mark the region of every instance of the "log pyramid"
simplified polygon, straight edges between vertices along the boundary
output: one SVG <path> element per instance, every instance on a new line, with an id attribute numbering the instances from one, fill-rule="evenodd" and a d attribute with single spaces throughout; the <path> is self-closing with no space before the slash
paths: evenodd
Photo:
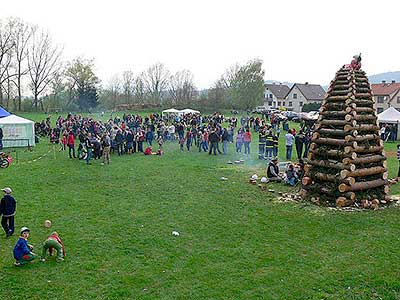
<path id="1" fill-rule="evenodd" d="M 320 115 L 315 125 L 315 129 L 311 141 L 310 150 L 305 168 L 305 175 L 302 181 L 303 188 L 302 193 L 303 198 L 315 200 L 321 204 L 334 205 L 341 207 L 348 206 L 377 207 L 390 201 L 387 195 L 389 190 L 386 158 L 383 149 L 383 142 L 380 138 L 376 112 L 368 79 L 365 72 L 361 70 L 356 70 L 343 66 L 337 73 L 330 85 L 329 89 L 320 109 Z"/>

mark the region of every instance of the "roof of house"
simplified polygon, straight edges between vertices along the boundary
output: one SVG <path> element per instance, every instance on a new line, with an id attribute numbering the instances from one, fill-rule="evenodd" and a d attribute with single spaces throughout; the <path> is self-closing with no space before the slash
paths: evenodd
<path id="1" fill-rule="evenodd" d="M 322 87 L 321 85 L 316 84 L 312 84 L 304 83 L 306 84 L 295 83 L 292 89 L 296 86 L 304 96 L 307 100 L 323 100 L 325 96 L 326 92 Z"/>
<path id="2" fill-rule="evenodd" d="M 400 88 L 400 83 L 381 83 L 377 84 L 371 84 L 371 89 L 374 95 L 390 95 L 399 90 Z"/>
<path id="3" fill-rule="evenodd" d="M 284 99 L 288 93 L 290 89 L 287 85 L 281 84 L 265 84 L 265 88 L 266 88 L 271 91 L 271 93 L 275 95 L 276 98 L 280 99 Z"/>

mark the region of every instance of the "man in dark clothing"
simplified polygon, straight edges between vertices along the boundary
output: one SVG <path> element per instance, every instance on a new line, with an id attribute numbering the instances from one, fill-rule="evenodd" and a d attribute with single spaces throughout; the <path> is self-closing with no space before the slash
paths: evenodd
<path id="1" fill-rule="evenodd" d="M 0 213 L 2 217 L 1 223 L 4 230 L 7 238 L 14 234 L 14 219 L 16 208 L 16 200 L 11 195 L 12 190 L 8 187 L 2 189 L 2 192 L 3 190 L 5 194 L 3 197 L 0 202 Z"/>
<path id="2" fill-rule="evenodd" d="M 259 131 L 259 159 L 264 159 L 265 152 L 266 138 L 266 134 L 264 128 L 261 128 Z"/>
<path id="3" fill-rule="evenodd" d="M 269 181 L 280 182 L 281 182 L 281 177 L 280 179 L 279 172 L 278 159 L 276 158 L 274 158 L 269 164 L 267 168 L 267 176 L 269 180 Z"/>
<path id="4" fill-rule="evenodd" d="M 295 137 L 295 143 L 296 149 L 298 160 L 302 158 L 303 147 L 304 139 L 304 134 L 302 130 L 300 130 L 300 131 Z"/>
<path id="5" fill-rule="evenodd" d="M 216 154 L 217 156 L 216 152 L 218 144 L 220 138 L 219 135 L 215 129 L 213 129 L 210 134 L 209 137 L 210 144 L 209 155 L 211 155 L 212 150 L 215 156 Z"/>
<path id="6" fill-rule="evenodd" d="M 0 150 L 4 149 L 3 148 L 3 141 L 2 143 L 3 137 L 3 131 L 1 127 L 0 130 Z"/>

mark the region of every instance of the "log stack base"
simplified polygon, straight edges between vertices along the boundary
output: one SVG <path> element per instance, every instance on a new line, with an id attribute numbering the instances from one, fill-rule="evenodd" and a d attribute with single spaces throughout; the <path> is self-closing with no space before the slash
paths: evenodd
<path id="1" fill-rule="evenodd" d="M 320 116 L 316 124 L 312 137 L 310 151 L 305 169 L 305 175 L 302 181 L 302 197 L 307 200 L 320 199 L 319 203 L 337 207 L 353 206 L 376 209 L 380 206 L 389 204 L 391 198 L 387 195 L 389 191 L 386 158 L 383 148 L 383 143 L 380 138 L 374 103 L 368 79 L 364 71 L 360 70 L 349 70 L 342 68 L 336 74 L 335 78 L 331 83 L 320 110 Z"/>

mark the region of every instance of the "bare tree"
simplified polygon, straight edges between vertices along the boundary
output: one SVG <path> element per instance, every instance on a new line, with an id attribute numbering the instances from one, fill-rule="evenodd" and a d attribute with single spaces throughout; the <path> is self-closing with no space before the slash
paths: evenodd
<path id="1" fill-rule="evenodd" d="M 124 71 L 122 75 L 122 87 L 123 93 L 126 98 L 128 103 L 131 102 L 132 96 L 134 92 L 134 87 L 135 79 L 134 75 L 132 71 Z"/>
<path id="2" fill-rule="evenodd" d="M 170 76 L 168 71 L 163 64 L 157 63 L 146 70 L 143 74 L 143 80 L 145 87 L 148 92 L 151 99 L 154 103 L 161 103 L 163 94 L 166 90 L 168 86 L 168 80 Z"/>
<path id="3" fill-rule="evenodd" d="M 134 81 L 134 97 L 136 100 L 136 102 L 139 102 L 144 103 L 144 100 L 146 96 L 145 86 L 143 78 L 144 74 L 145 73 L 142 73 L 136 77 Z"/>
<path id="4" fill-rule="evenodd" d="M 188 70 L 185 70 L 178 72 L 170 77 L 169 84 L 169 93 L 174 103 L 186 105 L 192 102 L 196 94 L 196 89 L 194 84 L 193 77 L 192 73 Z"/>
<path id="5" fill-rule="evenodd" d="M 120 77 L 116 74 L 109 80 L 108 87 L 109 91 L 110 91 L 111 100 L 113 105 L 117 104 L 119 99 L 121 95 L 122 86 Z"/>
<path id="6" fill-rule="evenodd" d="M 38 109 L 39 97 L 56 75 L 61 67 L 60 57 L 62 51 L 57 47 L 53 45 L 49 33 L 41 32 L 38 35 L 35 31 L 32 36 L 32 41 L 28 51 L 28 66 L 30 78 L 30 86 L 34 97 L 33 104 L 36 110 Z"/>
<path id="7" fill-rule="evenodd" d="M 21 110 L 22 94 L 22 77 L 28 74 L 28 65 L 26 62 L 28 53 L 27 50 L 28 44 L 36 28 L 29 25 L 18 19 L 10 20 L 14 29 L 14 36 L 15 56 L 14 54 L 15 61 L 14 66 L 16 75 L 13 81 L 17 89 L 18 110 Z"/>
<path id="8" fill-rule="evenodd" d="M 3 26 L 0 22 L 0 104 L 3 105 L 3 91 L 4 87 L 3 86 L 6 81 L 11 77 L 15 76 L 15 74 L 10 72 L 10 69 L 13 59 L 12 60 L 15 43 L 14 44 L 13 27 L 13 22 L 9 22 Z"/>

